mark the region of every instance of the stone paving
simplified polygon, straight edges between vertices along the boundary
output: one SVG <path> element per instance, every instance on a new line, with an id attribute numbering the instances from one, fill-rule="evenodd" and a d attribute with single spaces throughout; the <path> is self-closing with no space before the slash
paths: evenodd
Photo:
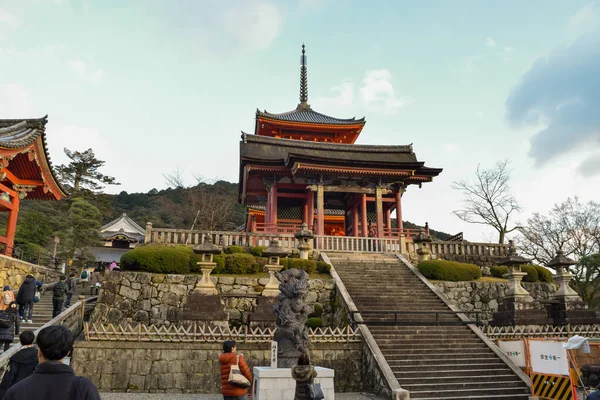
<path id="1" fill-rule="evenodd" d="M 101 393 L 102 400 L 223 400 L 222 396 L 218 394 L 181 394 L 159 393 L 152 394 L 144 393 Z M 355 393 L 336 393 L 335 398 L 337 400 L 380 400 L 382 399 L 371 394 Z"/>

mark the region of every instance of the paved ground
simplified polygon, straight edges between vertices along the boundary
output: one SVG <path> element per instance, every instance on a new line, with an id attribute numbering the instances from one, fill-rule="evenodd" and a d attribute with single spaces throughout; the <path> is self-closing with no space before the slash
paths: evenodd
<path id="1" fill-rule="evenodd" d="M 155 394 L 141 393 L 137 394 L 131 393 L 101 393 L 102 400 L 222 400 L 222 395 L 200 394 L 167 394 L 169 393 L 161 394 Z M 355 393 L 338 393 L 334 396 L 336 400 L 379 400 L 381 399 L 374 396 L 375 395 Z"/>

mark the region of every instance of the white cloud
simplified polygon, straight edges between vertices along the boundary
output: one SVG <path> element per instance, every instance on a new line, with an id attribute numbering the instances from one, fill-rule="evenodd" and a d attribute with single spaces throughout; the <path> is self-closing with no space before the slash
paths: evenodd
<path id="1" fill-rule="evenodd" d="M 60 126 L 56 128 L 50 127 L 47 130 L 47 135 L 49 150 L 53 157 L 55 164 L 61 164 L 68 161 L 63 151 L 64 147 L 75 151 L 84 151 L 91 147 L 101 159 L 106 160 L 109 154 L 106 141 L 99 130 L 92 128 L 71 124 Z"/>
<path id="2" fill-rule="evenodd" d="M 496 46 L 496 42 L 492 37 L 488 37 L 486 40 L 486 46 L 490 47 L 494 47 Z"/>
<path id="3" fill-rule="evenodd" d="M 475 63 L 478 60 L 482 59 L 484 57 L 481 55 L 477 55 L 473 56 L 467 56 L 464 62 L 464 70 L 467 72 L 473 72 Z"/>
<path id="4" fill-rule="evenodd" d="M 596 2 L 592 2 L 583 8 L 570 18 L 566 25 L 565 30 L 567 35 L 570 40 L 573 40 L 580 36 L 593 32 L 599 28 L 600 28 L 600 12 L 598 9 Z"/>
<path id="5" fill-rule="evenodd" d="M 16 16 L 3 9 L 0 8 L 0 29 L 4 28 L 7 29 L 14 29 L 18 28 L 21 24 L 21 20 Z"/>
<path id="6" fill-rule="evenodd" d="M 0 111 L 3 118 L 29 118 L 32 111 L 32 106 L 27 89 L 21 85 L 13 84 L 0 84 Z"/>
<path id="7" fill-rule="evenodd" d="M 460 148 L 458 144 L 452 143 L 448 143 L 450 144 L 446 144 L 444 148 L 444 151 L 448 153 L 455 153 L 460 151 Z"/>
<path id="8" fill-rule="evenodd" d="M 100 68 L 93 70 L 89 69 L 84 61 L 80 60 L 73 60 L 68 63 L 69 67 L 73 70 L 78 78 L 85 80 L 93 84 L 97 84 L 101 83 L 104 77 L 104 71 Z"/>
<path id="9" fill-rule="evenodd" d="M 334 93 L 334 95 L 330 97 L 320 97 L 315 99 L 314 103 L 315 107 L 321 107 L 325 108 L 329 107 L 340 108 L 351 108 L 354 103 L 355 92 L 354 85 L 352 82 L 347 81 L 342 83 L 331 88 L 329 91 Z"/>
<path id="10" fill-rule="evenodd" d="M 510 53 L 514 51 L 514 48 L 509 46 L 507 46 L 504 48 L 504 52 L 506 53 Z"/>
<path id="11" fill-rule="evenodd" d="M 236 6 L 229 6 L 224 10 L 221 20 L 221 26 L 227 35 L 232 36 L 244 49 L 265 49 L 277 38 L 281 30 L 283 23 L 283 15 L 279 8 L 275 3 L 267 2 L 241 2 Z"/>
<path id="12" fill-rule="evenodd" d="M 367 111 L 371 111 L 383 114 L 392 114 L 400 110 L 401 108 L 406 107 L 414 103 L 414 99 L 410 97 L 398 97 L 395 89 L 392 83 L 392 77 L 390 72 L 386 69 L 372 70 L 367 72 L 359 90 L 359 95 Z"/>

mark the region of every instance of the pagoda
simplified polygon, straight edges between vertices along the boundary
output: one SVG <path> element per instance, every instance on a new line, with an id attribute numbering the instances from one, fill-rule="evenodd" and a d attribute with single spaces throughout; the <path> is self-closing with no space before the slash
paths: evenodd
<path id="1" fill-rule="evenodd" d="M 65 195 L 53 172 L 47 150 L 45 129 L 47 122 L 47 116 L 37 119 L 0 119 L 0 212 L 8 212 L 8 220 L 5 236 L 0 235 L 0 247 L 3 254 L 12 255 L 18 215 L 20 203 L 23 199 L 34 200 L 61 200 Z"/>
<path id="2" fill-rule="evenodd" d="M 425 167 L 424 162 L 418 160 L 411 145 L 385 146 L 355 144 L 366 122 L 364 118 L 341 119 L 328 116 L 313 110 L 308 102 L 307 59 L 303 44 L 301 58 L 300 81 L 300 102 L 294 110 L 278 114 L 257 110 L 254 135 L 243 132 L 240 146 L 239 201 L 247 207 L 247 230 L 253 232 L 293 233 L 300 230 L 303 223 L 318 235 L 376 237 L 397 237 L 403 234 L 402 215 L 402 197 L 407 187 L 428 182 L 441 173 L 442 169 Z M 396 227 L 392 225 L 391 213 L 396 211 Z"/>

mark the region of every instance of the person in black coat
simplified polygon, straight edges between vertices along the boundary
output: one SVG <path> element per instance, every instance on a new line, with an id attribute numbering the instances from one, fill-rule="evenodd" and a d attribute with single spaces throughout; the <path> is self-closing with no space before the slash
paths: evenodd
<path id="1" fill-rule="evenodd" d="M 3 400 L 29 400 L 33 399 L 56 400 L 101 400 L 97 389 L 89 379 L 75 376 L 71 367 L 61 361 L 71 352 L 73 340 L 72 333 L 63 325 L 54 325 L 41 330 L 37 337 L 38 355 L 40 363 L 35 369 L 33 374 L 12 386 L 6 393 Z"/>
<path id="2" fill-rule="evenodd" d="M 14 335 L 19 335 L 20 325 L 17 306 L 15 302 L 11 302 L 7 308 L 0 311 L 0 321 L 1 319 L 0 328 L 0 342 L 4 347 L 4 351 L 7 351 L 14 339 Z"/>
<path id="3" fill-rule="evenodd" d="M 22 380 L 33 374 L 35 368 L 38 364 L 38 349 L 32 346 L 35 339 L 35 335 L 33 331 L 27 330 L 22 332 L 19 337 L 22 348 L 10 358 L 8 366 L 0 384 L 0 400 L 2 400 L 7 390 L 12 386 Z"/>
<path id="4" fill-rule="evenodd" d="M 21 285 L 17 294 L 16 302 L 19 306 L 19 311 L 22 320 L 27 320 L 27 322 L 31 323 L 33 308 L 34 299 L 37 287 L 35 278 L 31 275 L 27 275 L 24 281 Z"/>

